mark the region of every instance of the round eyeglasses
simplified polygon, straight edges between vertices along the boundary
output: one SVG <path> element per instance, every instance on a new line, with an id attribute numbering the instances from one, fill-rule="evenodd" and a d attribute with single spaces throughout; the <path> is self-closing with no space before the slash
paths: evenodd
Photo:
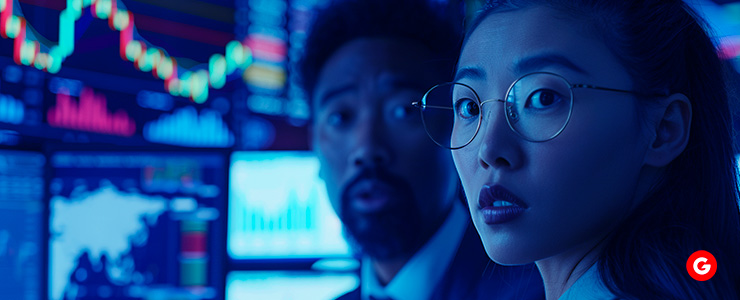
<path id="1" fill-rule="evenodd" d="M 522 76 L 511 84 L 504 99 L 494 99 L 481 101 L 477 93 L 467 84 L 453 82 L 436 85 L 426 92 L 421 102 L 415 102 L 411 104 L 420 109 L 425 130 L 433 141 L 440 146 L 453 150 L 462 148 L 471 143 L 482 126 L 482 105 L 491 102 L 504 102 L 504 113 L 509 127 L 525 140 L 533 142 L 543 142 L 555 138 L 564 130 L 570 119 L 573 108 L 573 88 L 587 88 L 655 97 L 664 95 L 648 95 L 637 92 L 582 84 L 571 84 L 562 76 L 547 72 L 536 72 Z"/>

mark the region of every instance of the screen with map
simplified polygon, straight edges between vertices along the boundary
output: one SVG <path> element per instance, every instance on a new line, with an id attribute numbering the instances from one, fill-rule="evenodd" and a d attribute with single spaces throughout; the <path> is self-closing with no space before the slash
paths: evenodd
<path id="1" fill-rule="evenodd" d="M 55 152 L 50 158 L 52 173 L 49 190 L 48 299 L 223 299 L 222 245 L 225 198 L 225 157 L 218 154 L 198 154 L 151 152 L 78 152 Z"/>

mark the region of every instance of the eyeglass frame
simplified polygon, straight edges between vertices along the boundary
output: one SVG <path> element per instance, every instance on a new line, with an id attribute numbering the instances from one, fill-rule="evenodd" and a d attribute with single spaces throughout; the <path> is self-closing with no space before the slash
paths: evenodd
<path id="1" fill-rule="evenodd" d="M 552 75 L 560 78 L 567 84 L 570 90 L 571 103 L 574 103 L 575 98 L 573 89 L 578 88 L 584 88 L 608 91 L 632 94 L 639 96 L 652 98 L 669 96 L 668 93 L 660 94 L 651 94 L 634 91 L 604 87 L 588 84 L 571 84 L 564 76 L 550 72 L 539 71 L 525 74 L 514 80 L 507 90 L 504 99 L 490 99 L 482 101 L 477 92 L 470 86 L 466 84 L 458 82 L 447 82 L 438 84 L 426 91 L 421 101 L 414 101 L 411 105 L 419 109 L 423 125 L 426 133 L 434 143 L 444 148 L 452 150 L 457 150 L 465 147 L 471 143 L 475 138 L 480 130 L 483 120 L 483 104 L 491 102 L 501 102 L 505 104 L 515 84 L 527 76 L 538 74 Z M 423 116 L 423 109 L 427 107 L 443 109 L 448 109 L 448 107 L 434 106 L 430 106 L 423 104 L 431 91 L 440 86 L 447 85 L 461 85 L 471 90 L 475 96 L 481 111 L 475 133 L 466 143 L 458 147 L 451 147 L 445 146 L 436 141 L 427 128 L 426 122 Z M 571 104 L 566 121 L 562 128 L 551 137 L 541 141 L 529 139 L 514 128 L 505 109 L 504 114 L 510 129 L 522 138 L 528 141 L 537 143 L 550 141 L 560 135 L 567 126 L 572 116 L 573 104 Z"/>

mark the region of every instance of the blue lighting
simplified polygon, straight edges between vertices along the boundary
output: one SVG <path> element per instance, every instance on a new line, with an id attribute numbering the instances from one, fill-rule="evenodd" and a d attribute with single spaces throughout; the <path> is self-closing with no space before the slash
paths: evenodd
<path id="1" fill-rule="evenodd" d="M 16 99 L 11 96 L 7 95 L 0 95 L 0 122 L 14 124 L 20 124 L 23 120 L 25 110 L 24 105 L 20 100 Z"/>
<path id="2" fill-rule="evenodd" d="M 323 182 L 318 176 L 319 164 L 318 159 L 307 152 L 273 151 L 275 152 L 237 152 L 232 155 L 230 171 L 228 232 L 227 249 L 233 259 L 270 259 L 295 258 L 346 257 L 351 253 L 349 247 L 342 235 L 342 225 L 330 205 Z"/>
<path id="3" fill-rule="evenodd" d="M 175 110 L 172 114 L 164 114 L 157 120 L 147 123 L 144 128 L 144 138 L 150 141 L 155 142 L 174 145 L 197 147 L 228 147 L 234 144 L 234 137 L 224 122 L 222 117 L 218 112 L 208 109 L 203 109 L 200 116 L 194 107 L 187 107 Z"/>

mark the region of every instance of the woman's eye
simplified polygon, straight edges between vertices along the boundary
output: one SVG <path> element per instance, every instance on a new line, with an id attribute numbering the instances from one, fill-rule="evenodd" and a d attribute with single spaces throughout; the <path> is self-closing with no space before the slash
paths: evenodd
<path id="1" fill-rule="evenodd" d="M 479 107 L 477 103 L 471 99 L 467 98 L 463 98 L 456 101 L 454 105 L 454 109 L 456 117 L 460 117 L 465 119 L 474 118 L 478 116 L 480 112 Z"/>
<path id="2" fill-rule="evenodd" d="M 530 95 L 525 106 L 527 108 L 542 109 L 546 109 L 555 105 L 562 101 L 562 96 L 555 91 L 542 89 L 534 92 Z"/>

